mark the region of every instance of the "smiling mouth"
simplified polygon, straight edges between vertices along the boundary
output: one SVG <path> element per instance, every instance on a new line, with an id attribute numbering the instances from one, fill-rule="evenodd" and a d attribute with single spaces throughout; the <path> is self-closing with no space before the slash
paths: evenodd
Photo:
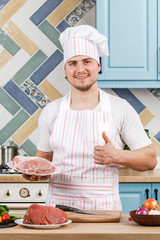
<path id="1" fill-rule="evenodd" d="M 82 80 L 88 77 L 90 75 L 85 75 L 81 76 L 76 76 L 75 78 Z"/>

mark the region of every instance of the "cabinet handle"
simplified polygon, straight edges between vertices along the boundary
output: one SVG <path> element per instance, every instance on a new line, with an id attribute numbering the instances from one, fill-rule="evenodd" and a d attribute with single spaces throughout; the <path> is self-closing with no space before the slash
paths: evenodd
<path id="1" fill-rule="evenodd" d="M 146 197 L 147 200 L 149 197 L 149 189 L 145 189 Z"/>
<path id="2" fill-rule="evenodd" d="M 154 189 L 155 196 L 155 200 L 158 200 L 158 189 Z"/>
<path id="3" fill-rule="evenodd" d="M 102 74 L 102 58 L 101 57 L 99 58 L 101 69 L 99 73 L 100 74 Z"/>

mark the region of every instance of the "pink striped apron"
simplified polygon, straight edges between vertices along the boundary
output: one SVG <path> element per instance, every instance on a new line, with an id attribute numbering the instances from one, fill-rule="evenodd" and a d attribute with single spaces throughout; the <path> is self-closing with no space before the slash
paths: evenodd
<path id="1" fill-rule="evenodd" d="M 80 208 L 80 209 L 97 210 L 121 210 L 121 203 L 119 195 L 119 191 L 118 170 L 119 166 L 114 164 L 106 165 L 99 165 L 94 163 L 93 155 L 94 145 L 104 145 L 104 141 L 102 137 L 102 132 L 105 131 L 107 136 L 109 137 L 115 147 L 116 147 L 116 137 L 114 125 L 112 119 L 111 106 L 108 94 L 99 89 L 100 93 L 100 111 L 92 110 L 74 111 L 70 109 L 70 94 L 64 97 L 60 106 L 60 108 L 50 140 L 54 153 L 53 158 L 53 162 L 60 174 L 53 175 L 50 180 L 49 189 L 46 202 L 46 205 L 54 206 L 57 204 L 62 204 Z"/>

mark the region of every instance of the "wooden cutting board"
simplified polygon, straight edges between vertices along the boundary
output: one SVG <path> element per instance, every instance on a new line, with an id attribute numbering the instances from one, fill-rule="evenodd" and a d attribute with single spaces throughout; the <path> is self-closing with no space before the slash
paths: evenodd
<path id="1" fill-rule="evenodd" d="M 120 220 L 121 215 L 121 211 L 107 210 L 105 211 L 96 211 L 99 212 L 106 213 L 110 215 L 97 215 L 83 214 L 71 212 L 67 212 L 66 210 L 66 214 L 69 216 L 67 217 L 73 221 L 71 222 L 119 222 Z"/>

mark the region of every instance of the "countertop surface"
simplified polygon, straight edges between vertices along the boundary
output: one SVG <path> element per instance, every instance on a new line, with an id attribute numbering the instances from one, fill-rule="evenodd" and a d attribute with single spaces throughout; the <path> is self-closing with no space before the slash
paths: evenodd
<path id="1" fill-rule="evenodd" d="M 65 226 L 61 226 L 60 228 L 52 229 L 33 229 L 24 227 L 19 225 L 9 228 L 4 228 L 0 229 L 0 234 L 2 239 L 5 240 L 45 240 L 57 239 L 60 240 L 81 240 L 79 239 L 88 240 L 98 239 L 101 240 L 134 240 L 140 240 L 138 239 L 145 240 L 156 240 L 160 239 L 160 227 L 143 226 L 139 225 L 132 221 L 128 220 L 129 215 L 126 214 L 121 216 L 120 222 L 116 223 L 72 223 Z"/>
<path id="2" fill-rule="evenodd" d="M 160 169 L 150 170 L 152 171 L 139 172 L 126 168 L 120 168 L 119 171 L 119 182 L 160 182 Z M 31 182 L 29 181 L 24 179 L 21 175 L 22 174 L 0 174 L 0 183 L 6 183 L 8 182 L 13 183 L 24 183 Z M 43 183 L 42 182 L 46 183 L 50 180 L 46 180 L 44 181 L 39 181 L 39 182 Z"/>

